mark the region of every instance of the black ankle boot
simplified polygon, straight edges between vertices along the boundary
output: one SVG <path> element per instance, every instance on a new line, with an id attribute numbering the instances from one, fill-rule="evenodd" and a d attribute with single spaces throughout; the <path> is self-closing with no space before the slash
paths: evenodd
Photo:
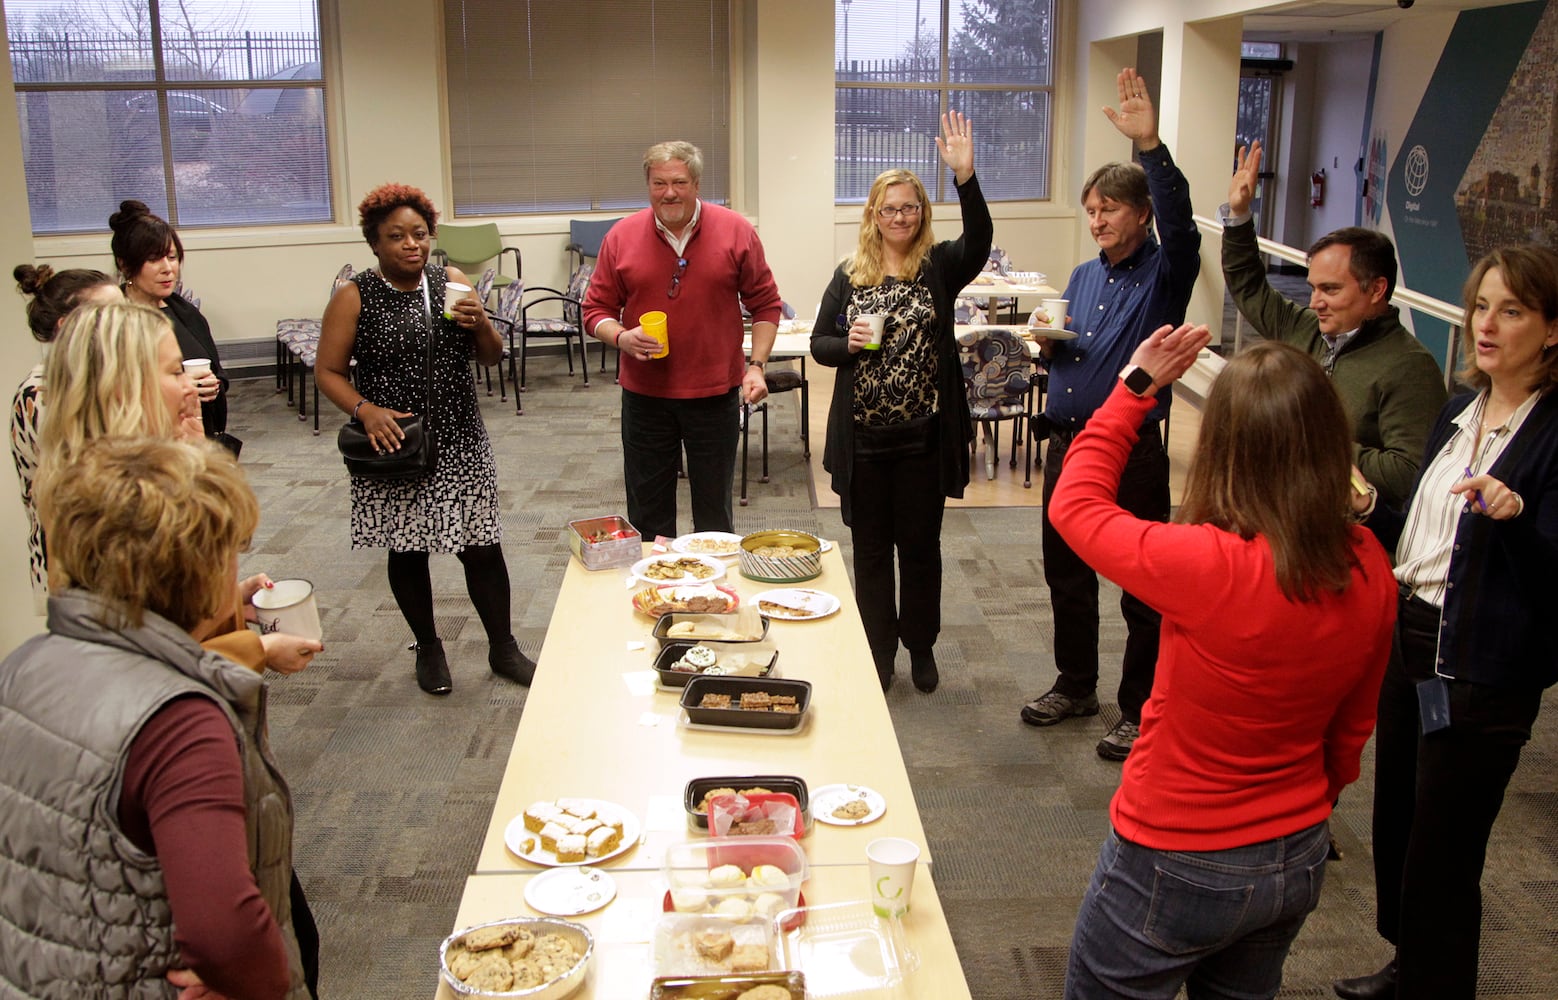
<path id="1" fill-rule="evenodd" d="M 530 686 L 537 665 L 519 649 L 516 639 L 511 635 L 503 642 L 491 644 L 489 650 L 489 664 L 493 673 L 522 686 Z"/>
<path id="2" fill-rule="evenodd" d="M 912 680 L 916 688 L 923 693 L 935 692 L 939 682 L 939 674 L 933 650 L 927 649 L 922 651 L 910 650 Z"/>
<path id="3" fill-rule="evenodd" d="M 896 647 L 892 650 L 886 651 L 872 650 L 872 656 L 879 678 L 883 692 L 887 692 L 892 686 L 895 670 Z"/>
<path id="4" fill-rule="evenodd" d="M 416 676 L 419 687 L 425 692 L 432 695 L 448 695 L 452 690 L 452 682 L 448 664 L 441 641 L 436 639 L 428 643 L 419 643 L 415 645 L 416 655 Z"/>
<path id="5" fill-rule="evenodd" d="M 1393 1000 L 1396 996 L 1397 978 L 1397 960 L 1393 959 L 1375 974 L 1334 981 L 1333 988 L 1337 996 L 1345 1000 Z"/>

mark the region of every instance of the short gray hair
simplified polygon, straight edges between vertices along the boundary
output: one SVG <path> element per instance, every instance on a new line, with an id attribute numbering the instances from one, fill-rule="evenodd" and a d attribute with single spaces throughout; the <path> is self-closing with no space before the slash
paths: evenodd
<path id="1" fill-rule="evenodd" d="M 647 149 L 643 158 L 643 168 L 647 183 L 651 167 L 674 160 L 684 162 L 694 183 L 700 183 L 704 160 L 701 151 L 697 146 L 685 141 L 675 140 L 657 143 Z"/>

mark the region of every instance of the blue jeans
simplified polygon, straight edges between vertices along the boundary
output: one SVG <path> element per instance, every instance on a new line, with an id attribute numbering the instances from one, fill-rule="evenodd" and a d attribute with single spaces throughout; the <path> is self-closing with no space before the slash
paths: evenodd
<path id="1" fill-rule="evenodd" d="M 1190 999 L 1217 998 L 1244 1000 L 1274 997 L 1280 987 L 1283 962 L 1303 923 L 1320 899 L 1329 840 L 1328 823 L 1323 822 L 1294 834 L 1239 848 L 1205 852 L 1158 851 L 1123 841 L 1111 829 L 1083 901 L 1074 932 L 1065 987 L 1066 1000 L 1173 998 L 1184 984 Z"/>

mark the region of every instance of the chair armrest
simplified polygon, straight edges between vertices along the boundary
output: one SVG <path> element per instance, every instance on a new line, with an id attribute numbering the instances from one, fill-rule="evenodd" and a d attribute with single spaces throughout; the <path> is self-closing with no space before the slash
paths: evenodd
<path id="1" fill-rule="evenodd" d="M 431 258 L 439 263 L 444 267 L 448 267 L 448 256 L 446 251 L 441 248 L 434 248 L 431 253 Z"/>
<path id="2" fill-rule="evenodd" d="M 544 286 L 535 285 L 526 287 L 524 294 L 529 295 L 535 292 L 543 292 L 558 296 L 565 296 L 566 292 L 560 289 Z"/>
<path id="3" fill-rule="evenodd" d="M 582 309 L 582 304 L 579 300 L 560 294 L 539 297 L 523 303 L 520 311 L 521 321 L 525 320 L 527 314 L 531 307 L 546 302 L 557 301 L 573 305 Z"/>
<path id="4" fill-rule="evenodd" d="M 502 275 L 502 260 L 504 254 L 513 254 L 515 262 L 515 278 L 522 278 L 522 256 L 518 248 L 509 246 L 502 249 L 498 256 L 498 273 Z"/>

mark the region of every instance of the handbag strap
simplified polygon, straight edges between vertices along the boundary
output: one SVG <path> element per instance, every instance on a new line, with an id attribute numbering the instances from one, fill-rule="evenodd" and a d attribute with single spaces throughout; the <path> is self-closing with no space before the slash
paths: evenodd
<path id="1" fill-rule="evenodd" d="M 427 328 L 428 340 L 425 368 L 427 395 L 427 403 L 423 421 L 431 429 L 433 418 L 433 408 L 435 392 L 434 375 L 434 360 L 435 328 L 427 272 L 424 267 L 421 280 L 421 289 L 424 301 L 424 316 Z"/>

